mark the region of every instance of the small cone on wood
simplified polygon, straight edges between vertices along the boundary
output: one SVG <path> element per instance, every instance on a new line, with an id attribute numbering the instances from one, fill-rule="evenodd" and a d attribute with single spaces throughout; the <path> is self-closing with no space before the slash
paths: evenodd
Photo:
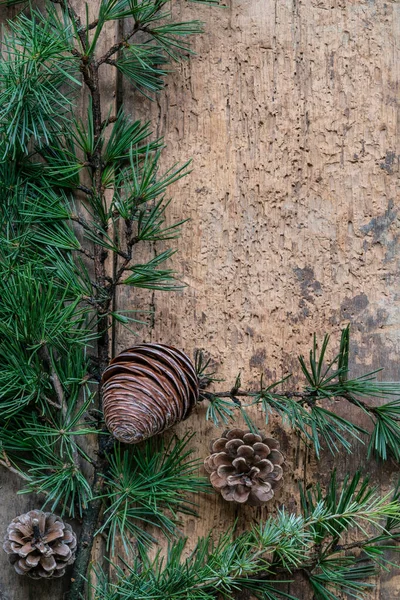
<path id="1" fill-rule="evenodd" d="M 147 343 L 135 346 L 122 352 L 110 362 L 102 377 L 103 408 L 106 426 L 116 439 L 122 442 L 132 444 L 138 443 L 159 433 L 187 418 L 199 399 L 199 381 L 193 364 L 183 352 L 167 345 Z"/>
<path id="2" fill-rule="evenodd" d="M 18 574 L 25 575 L 35 579 L 57 577 L 63 576 L 68 565 L 74 563 L 77 543 L 77 538 L 70 525 L 64 522 L 60 517 L 48 512 L 43 512 L 39 510 L 33 510 L 14 518 L 8 527 L 3 544 L 3 548 L 8 555 L 11 563 Z"/>
<path id="3" fill-rule="evenodd" d="M 225 500 L 253 506 L 261 506 L 273 498 L 275 491 L 283 484 L 283 468 L 284 458 L 280 450 L 280 446 L 278 441 L 263 434 L 256 434 L 247 430 L 233 429 L 223 432 L 222 437 L 211 442 L 211 450 L 212 454 L 205 459 L 205 469 L 210 475 L 210 481 L 214 488 L 219 491 Z"/>

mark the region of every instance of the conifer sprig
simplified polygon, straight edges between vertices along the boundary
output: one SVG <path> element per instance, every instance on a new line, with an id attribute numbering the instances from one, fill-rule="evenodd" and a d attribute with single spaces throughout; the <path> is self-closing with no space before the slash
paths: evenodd
<path id="1" fill-rule="evenodd" d="M 400 461 L 400 383 L 396 382 L 379 381 L 376 376 L 380 370 L 369 372 L 356 378 L 349 378 L 350 326 L 342 330 L 339 351 L 331 360 L 327 361 L 326 356 L 329 343 L 329 335 L 325 336 L 319 349 L 315 334 L 308 362 L 302 354 L 298 359 L 306 381 L 302 390 L 280 391 L 281 386 L 291 380 L 291 375 L 265 386 L 262 376 L 258 391 L 245 391 L 240 388 L 240 378 L 229 392 L 214 392 L 202 391 L 202 398 L 209 401 L 206 417 L 218 425 L 222 421 L 225 425 L 233 418 L 238 408 L 245 417 L 248 406 L 261 406 L 267 422 L 271 413 L 277 413 L 287 424 L 298 432 L 306 442 L 312 445 L 319 457 L 323 442 L 333 454 L 343 448 L 351 453 L 353 440 L 364 443 L 365 436 L 369 436 L 368 456 L 374 453 L 384 460 L 391 456 Z M 332 409 L 338 400 L 351 403 L 367 414 L 373 424 L 372 433 L 335 413 Z M 198 370 L 200 378 L 208 384 L 213 382 L 213 377 L 208 377 L 204 364 L 204 359 L 200 359 Z M 399 397 L 380 405 L 365 402 L 363 398 L 385 398 L 394 396 Z M 242 398 L 249 398 L 250 402 L 244 403 Z"/>
<path id="2" fill-rule="evenodd" d="M 117 540 L 121 540 L 127 553 L 132 549 L 131 540 L 135 541 L 135 547 L 142 546 L 146 547 L 155 540 L 152 533 L 155 527 L 169 537 L 176 534 L 179 514 L 196 514 L 192 493 L 209 493 L 211 489 L 207 480 L 197 474 L 201 461 L 192 458 L 192 451 L 187 446 L 193 436 L 187 436 L 180 440 L 174 438 L 167 444 L 161 441 L 148 441 L 143 448 L 122 448 L 119 444 L 110 458 L 110 467 L 106 480 L 104 499 L 106 506 L 102 525 L 99 531 L 107 533 L 108 545 L 114 555 Z"/>
<path id="3" fill-rule="evenodd" d="M 159 554 L 152 563 L 145 555 L 140 558 L 140 563 L 126 563 L 123 568 L 116 567 L 119 574 L 117 583 L 111 582 L 97 570 L 93 597 L 105 600 L 125 600 L 132 598 L 143 600 L 214 600 L 219 597 L 234 598 L 237 593 L 247 589 L 257 598 L 265 600 L 278 600 L 284 598 L 301 600 L 295 593 L 287 594 L 282 584 L 291 580 L 295 573 L 305 577 L 318 600 L 337 600 L 345 593 L 354 598 L 362 599 L 373 586 L 371 579 L 377 572 L 377 557 L 384 553 L 386 544 L 393 550 L 393 540 L 399 532 L 387 528 L 388 518 L 394 523 L 399 517 L 399 505 L 396 498 L 389 495 L 383 498 L 357 473 L 353 479 L 346 479 L 342 487 L 338 486 L 335 474 L 328 485 L 326 495 L 318 487 L 302 492 L 302 515 L 289 514 L 284 510 L 253 527 L 250 531 L 236 536 L 231 529 L 214 541 L 212 534 L 200 540 L 188 558 L 184 558 L 185 539 L 172 545 L 166 558 Z M 349 545 L 340 543 L 349 531 L 361 538 Z"/>
<path id="4" fill-rule="evenodd" d="M 49 0 L 42 11 L 25 2 L 6 0 L 6 4 L 28 9 L 7 24 L 0 60 L 0 300 L 0 464 L 23 478 L 26 492 L 42 493 L 48 508 L 82 519 L 82 532 L 68 600 L 81 600 L 95 533 L 106 534 L 111 550 L 120 536 L 127 551 L 133 535 L 144 546 L 151 541 L 149 521 L 168 536 L 176 535 L 179 513 L 192 513 L 193 507 L 185 493 L 207 489 L 186 447 L 187 439 L 157 450 L 149 443 L 142 452 L 113 445 L 103 426 L 98 381 L 109 360 L 110 332 L 115 322 L 135 322 L 116 306 L 115 295 L 119 285 L 163 291 L 175 290 L 180 285 L 169 262 L 174 252 L 164 243 L 177 236 L 184 219 L 172 224 L 165 220 L 169 186 L 188 173 L 189 163 L 161 170 L 163 141 L 154 136 L 148 123 L 131 120 L 122 108 L 115 114 L 103 112 L 100 80 L 104 63 L 113 66 L 143 94 L 152 97 L 161 91 L 173 63 L 191 55 L 190 38 L 203 30 L 200 21 L 174 22 L 167 0 L 102 0 L 94 22 L 77 13 L 69 0 Z M 391 549 L 399 534 L 398 498 L 380 498 L 359 480 L 345 481 L 342 496 L 336 497 L 336 484 L 331 483 L 326 498 L 319 489 L 314 494 L 303 492 L 303 515 L 280 514 L 235 539 L 232 530 L 215 543 L 210 537 L 200 541 L 190 559 L 183 559 L 184 541 L 177 542 L 166 562 L 159 556 L 153 564 L 141 555 L 141 569 L 128 567 L 128 576 L 119 570 L 120 581 L 96 584 L 95 598 L 114 600 L 133 598 L 204 600 L 246 589 L 267 600 L 291 596 L 278 591 L 278 580 L 295 571 L 307 572 L 317 598 L 331 600 L 344 588 L 361 597 L 373 568 L 342 552 L 360 550 L 375 563 L 383 563 L 385 547 Z M 242 396 L 268 413 L 277 410 L 319 453 L 323 437 L 334 452 L 341 445 L 350 450 L 348 436 L 359 437 L 364 431 L 325 406 L 340 396 L 369 415 L 375 425 L 368 451 L 400 459 L 399 401 L 395 398 L 381 406 L 369 405 L 363 397 L 398 395 L 398 385 L 377 383 L 374 372 L 357 379 L 348 378 L 349 340 L 345 329 L 338 355 L 325 366 L 328 337 L 319 351 L 315 341 L 308 360 L 299 359 L 307 384 L 302 392 L 281 392 L 281 380 L 252 393 L 242 392 L 239 376 L 230 392 L 219 394 L 201 391 L 210 402 L 208 414 L 215 422 L 230 420 L 237 407 L 252 428 Z M 109 22 L 126 19 L 126 33 L 101 54 L 98 48 Z M 81 120 L 75 116 L 74 96 L 83 89 L 87 94 L 88 113 Z M 136 246 L 150 242 L 162 244 L 150 259 L 139 263 Z M 358 528 L 363 537 L 347 546 L 341 539 L 349 527 Z M 99 444 L 95 453 L 86 449 L 83 439 L 95 435 Z M 217 0 L 192 0 L 209 6 L 220 4 Z M 217 381 L 209 372 L 206 381 Z M 198 370 L 205 374 L 205 363 Z"/>
<path id="5" fill-rule="evenodd" d="M 67 117 L 72 105 L 71 92 L 65 91 L 65 86 L 80 86 L 78 75 L 78 66 L 71 52 L 71 26 L 62 21 L 54 8 L 49 6 L 45 15 L 35 8 L 29 16 L 21 14 L 11 21 L 3 37 L 2 51 L 0 62 L 0 133 L 3 143 L 2 160 L 10 154 L 14 160 L 19 152 L 28 152 L 28 146 L 32 138 L 36 144 L 48 143 L 55 133 L 60 131 L 62 123 Z"/>
<path id="6" fill-rule="evenodd" d="M 106 501 L 106 481 L 113 509 L 119 504 L 115 477 L 119 452 L 113 459 L 107 432 L 103 428 L 97 382 L 109 361 L 110 333 L 116 321 L 128 325 L 138 321 L 116 306 L 115 295 L 119 285 L 162 291 L 176 290 L 180 285 L 169 263 L 173 254 L 165 242 L 176 237 L 185 219 L 173 224 L 165 220 L 169 187 L 188 172 L 188 163 L 161 170 L 163 141 L 154 136 L 148 123 L 131 120 L 122 108 L 115 114 L 104 112 L 100 83 L 104 64 L 110 64 L 149 97 L 161 91 L 171 63 L 191 54 L 189 38 L 203 30 L 199 21 L 175 22 L 165 0 L 101 0 L 95 21 L 87 21 L 88 11 L 78 14 L 70 0 L 48 0 L 40 10 L 28 2 L 7 1 L 7 6 L 20 5 L 22 11 L 6 25 L 0 60 L 0 185 L 2 208 L 0 212 L 0 362 L 0 464 L 25 479 L 26 490 L 43 494 L 49 508 L 82 517 L 82 533 L 69 600 L 81 598 L 86 570 L 101 511 Z M 158 525 L 170 534 L 175 526 L 177 512 L 192 509 L 173 494 L 170 483 L 171 498 L 164 498 L 165 514 L 158 503 L 145 506 L 138 487 L 130 491 L 127 517 L 118 521 L 107 512 L 107 531 L 139 531 L 140 519 L 158 517 Z M 182 459 L 171 448 L 165 463 L 139 463 L 131 456 L 129 465 L 137 470 L 159 468 L 161 476 L 168 463 L 184 490 L 189 481 L 194 489 L 201 488 L 181 445 Z M 126 19 L 126 33 L 107 50 L 102 43 L 109 22 Z M 162 244 L 148 261 L 140 261 L 136 252 L 137 244 Z M 87 96 L 88 114 L 82 119 L 76 118 L 75 96 L 83 91 Z M 97 435 L 98 447 L 96 453 L 86 450 L 85 438 Z M 161 501 L 154 482 L 153 499 Z M 139 496 L 136 509 L 132 508 L 135 493 Z M 106 267 L 107 258 L 114 267 L 110 273 Z"/>

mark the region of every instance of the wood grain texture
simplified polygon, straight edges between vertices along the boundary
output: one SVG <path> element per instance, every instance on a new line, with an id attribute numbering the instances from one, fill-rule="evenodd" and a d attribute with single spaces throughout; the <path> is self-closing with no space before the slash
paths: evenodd
<path id="1" fill-rule="evenodd" d="M 244 383 L 254 385 L 262 371 L 267 380 L 274 380 L 289 372 L 299 375 L 297 355 L 308 350 L 312 333 L 332 333 L 336 343 L 341 325 L 352 322 L 353 373 L 385 365 L 385 378 L 398 380 L 399 324 L 398 250 L 399 226 L 397 207 L 399 177 L 398 43 L 400 30 L 399 5 L 391 2 L 230 1 L 227 8 L 219 10 L 180 4 L 174 11 L 183 20 L 196 16 L 205 21 L 206 34 L 196 41 L 197 57 L 186 63 L 170 79 L 166 92 L 155 105 L 133 97 L 127 86 L 122 93 L 135 118 L 149 116 L 166 139 L 165 166 L 193 157 L 193 173 L 175 186 L 169 219 L 191 218 L 176 246 L 178 254 L 173 261 L 187 287 L 181 294 L 147 294 L 148 305 L 156 311 L 154 320 L 141 333 L 141 340 L 175 344 L 191 355 L 196 348 L 206 349 L 229 387 L 240 369 Z M 365 462 L 365 448 L 360 444 L 351 456 L 341 455 L 335 460 L 325 453 L 320 464 L 298 444 L 295 438 L 274 421 L 271 433 L 279 436 L 287 456 L 286 486 L 277 501 L 295 510 L 298 506 L 297 480 L 325 482 L 335 465 L 341 477 L 361 466 L 384 491 L 397 479 L 398 467 Z M 217 496 L 198 499 L 200 519 L 189 519 L 183 528 L 193 546 L 198 535 L 225 530 L 238 517 L 240 529 L 268 513 L 267 509 L 257 510 L 230 506 Z M 197 414 L 175 430 L 180 434 L 189 429 L 197 434 L 193 443 L 199 456 L 207 456 L 209 439 L 217 436 L 213 427 L 204 420 L 205 407 L 200 407 Z M 400 589 L 395 572 L 384 576 L 370 599 L 394 600 L 400 597 Z M 120 308 L 141 308 L 147 295 L 126 291 L 119 298 Z M 305 600 L 313 598 L 304 582 L 296 581 L 291 590 Z M 116 338 L 118 351 L 133 341 L 121 328 Z M 347 406 L 337 410 L 361 421 L 361 415 Z M 163 251 L 160 244 L 152 252 Z"/>
<path id="2" fill-rule="evenodd" d="M 385 366 L 385 379 L 400 379 L 398 356 L 400 348 L 399 229 L 399 74 L 400 3 L 379 0 L 229 0 L 224 10 L 177 1 L 172 9 L 183 21 L 196 17 L 204 21 L 206 33 L 195 41 L 197 56 L 170 75 L 166 91 L 154 104 L 135 96 L 129 86 L 120 84 L 117 92 L 134 118 L 151 119 L 156 135 L 165 134 L 164 168 L 193 157 L 193 173 L 174 186 L 168 220 L 192 219 L 184 227 L 173 262 L 187 288 L 176 294 L 122 291 L 116 301 L 120 309 L 155 309 L 155 315 L 136 337 L 117 327 L 114 346 L 116 352 L 140 340 L 173 344 L 190 354 L 199 347 L 209 352 L 221 377 L 227 378 L 227 390 L 240 369 L 244 384 L 255 385 L 261 372 L 271 381 L 289 372 L 300 375 L 295 356 L 308 349 L 312 333 L 332 332 L 336 341 L 341 325 L 352 322 L 353 372 Z M 398 466 L 365 462 L 365 448 L 359 445 L 351 456 L 332 457 L 326 453 L 318 463 L 276 420 L 268 428 L 280 440 L 287 459 L 286 485 L 277 500 L 295 511 L 298 506 L 297 481 L 325 480 L 335 465 L 341 477 L 362 465 L 384 492 L 398 477 Z M 197 538 L 210 530 L 223 531 L 238 517 L 241 530 L 273 509 L 234 508 L 216 495 L 198 498 L 200 519 L 187 518 L 183 528 L 192 548 Z M 35 505 L 33 498 L 14 496 L 19 482 L 1 470 L 2 522 L 4 527 L 14 515 Z M 193 444 L 199 457 L 207 456 L 209 441 L 217 432 L 205 419 L 205 407 L 201 406 L 193 416 L 175 429 L 175 433 L 196 432 Z M 37 599 L 37 583 L 18 580 L 1 555 L 0 588 L 9 600 Z M 400 576 L 396 572 L 384 574 L 369 600 L 395 600 L 400 598 Z M 60 582 L 39 589 L 42 600 L 62 598 Z M 150 248 L 138 248 L 137 261 L 163 250 L 162 243 Z M 302 581 L 291 588 L 303 600 L 311 600 L 312 595 Z M 362 418 L 352 407 L 337 407 L 349 417 Z M 108 81 L 110 96 L 115 90 L 113 81 Z"/>

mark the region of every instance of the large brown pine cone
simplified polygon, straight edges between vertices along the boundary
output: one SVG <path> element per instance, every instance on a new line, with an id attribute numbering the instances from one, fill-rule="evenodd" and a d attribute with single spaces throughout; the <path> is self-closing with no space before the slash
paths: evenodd
<path id="1" fill-rule="evenodd" d="M 278 441 L 264 435 L 259 435 L 238 429 L 224 431 L 222 437 L 212 442 L 211 447 L 212 454 L 205 459 L 205 468 L 210 475 L 210 481 L 214 488 L 219 491 L 225 500 L 248 504 L 252 506 L 260 506 L 273 498 L 274 492 L 282 483 L 283 471 L 281 466 L 284 462 L 284 457 L 279 450 L 280 446 Z"/>
<path id="2" fill-rule="evenodd" d="M 102 377 L 103 407 L 106 425 L 115 438 L 126 443 L 138 443 L 163 431 L 189 416 L 199 397 L 199 383 L 195 369 L 191 361 L 183 352 L 167 345 L 147 343 L 135 346 L 124 351 L 114 358 L 104 372 Z"/>
<path id="3" fill-rule="evenodd" d="M 60 577 L 65 574 L 66 567 L 74 562 L 77 542 L 76 536 L 69 524 L 64 522 L 59 516 L 39 510 L 33 510 L 13 519 L 7 530 L 4 541 L 3 548 L 9 555 L 9 559 L 18 574 L 38 579 L 42 577 Z"/>

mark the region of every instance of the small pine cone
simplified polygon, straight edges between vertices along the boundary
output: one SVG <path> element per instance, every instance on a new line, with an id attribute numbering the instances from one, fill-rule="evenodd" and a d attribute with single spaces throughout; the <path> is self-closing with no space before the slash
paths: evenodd
<path id="1" fill-rule="evenodd" d="M 256 434 L 238 429 L 232 429 L 224 432 L 222 437 L 212 442 L 211 447 L 212 454 L 205 459 L 205 469 L 210 474 L 210 481 L 214 488 L 219 491 L 225 500 L 248 504 L 252 506 L 261 506 L 273 498 L 275 490 L 279 488 L 283 481 L 283 470 L 281 466 L 284 462 L 284 457 L 279 450 L 280 446 L 278 441 L 266 436 Z"/>
<path id="2" fill-rule="evenodd" d="M 109 430 L 115 438 L 125 443 L 139 443 L 165 430 L 188 417 L 199 398 L 199 382 L 194 366 L 188 357 L 182 352 L 170 346 L 148 343 L 129 348 L 114 358 L 104 372 L 102 378 L 103 406 L 105 422 Z"/>
<path id="3" fill-rule="evenodd" d="M 70 525 L 54 514 L 38 510 L 34 510 L 14 518 L 8 527 L 2 548 L 7 552 L 10 561 L 19 575 L 27 575 L 33 579 L 56 577 L 60 577 L 64 575 L 66 567 L 74 562 L 77 543 L 77 538 Z"/>

